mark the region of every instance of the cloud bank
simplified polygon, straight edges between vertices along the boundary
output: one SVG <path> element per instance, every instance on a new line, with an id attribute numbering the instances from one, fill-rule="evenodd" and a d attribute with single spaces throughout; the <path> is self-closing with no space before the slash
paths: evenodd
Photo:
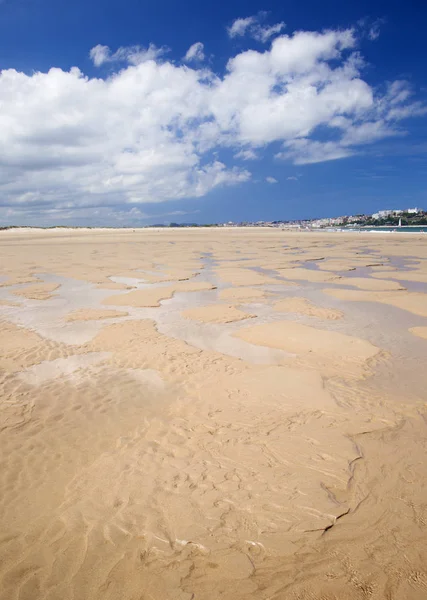
<path id="1" fill-rule="evenodd" d="M 166 59 L 165 48 L 135 46 L 112 51 L 106 46 L 96 45 L 89 54 L 100 75 L 89 77 L 75 66 L 66 72 L 58 68 L 27 74 L 11 69 L 3 70 L 0 75 L 1 130 L 0 175 L 0 217 L 13 222 L 41 214 L 56 221 L 79 216 L 111 219 L 128 214 L 140 205 L 203 196 L 219 186 L 241 184 L 252 179 L 247 163 L 261 157 L 270 144 L 281 145 L 275 159 L 304 164 L 346 158 L 366 145 L 389 136 L 403 135 L 400 120 L 425 113 L 425 107 L 412 100 L 408 84 L 398 81 L 388 84 L 385 93 L 379 94 L 362 78 L 364 63 L 357 51 L 357 37 L 353 29 L 316 32 L 300 31 L 293 34 L 276 36 L 266 51 L 245 50 L 230 58 L 223 73 L 190 65 L 204 54 L 201 41 L 191 46 L 186 55 L 187 64 Z M 253 18 L 232 25 L 233 36 L 241 35 L 257 25 L 257 18 Z"/>

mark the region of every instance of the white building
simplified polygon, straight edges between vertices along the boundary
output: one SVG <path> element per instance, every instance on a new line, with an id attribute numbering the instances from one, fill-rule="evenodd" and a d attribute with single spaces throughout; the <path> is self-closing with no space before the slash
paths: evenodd
<path id="1" fill-rule="evenodd" d="M 393 210 L 381 210 L 376 213 L 372 214 L 372 218 L 375 219 L 380 219 L 385 218 L 395 213 L 395 211 Z"/>
<path id="2" fill-rule="evenodd" d="M 410 208 L 406 209 L 406 211 L 408 214 L 416 214 L 422 211 L 418 208 Z"/>

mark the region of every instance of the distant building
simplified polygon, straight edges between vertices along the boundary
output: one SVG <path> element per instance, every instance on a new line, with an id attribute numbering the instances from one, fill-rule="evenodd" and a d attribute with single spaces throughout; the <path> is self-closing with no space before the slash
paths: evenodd
<path id="1" fill-rule="evenodd" d="M 372 214 L 372 218 L 375 219 L 382 219 L 387 217 L 395 213 L 395 211 L 393 210 L 381 210 L 376 213 Z"/>
<path id="2" fill-rule="evenodd" d="M 416 214 L 422 211 L 418 208 L 409 208 L 404 212 L 407 212 L 409 214 Z"/>

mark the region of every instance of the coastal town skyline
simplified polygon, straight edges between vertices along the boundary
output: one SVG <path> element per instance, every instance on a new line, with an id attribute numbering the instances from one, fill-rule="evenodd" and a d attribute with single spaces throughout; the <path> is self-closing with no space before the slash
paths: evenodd
<path id="1" fill-rule="evenodd" d="M 358 228 L 405 227 L 427 227 L 427 211 L 417 207 L 401 209 L 384 209 L 372 214 L 365 214 L 345 215 L 319 218 L 287 220 L 285 219 L 249 221 L 221 221 L 213 223 L 182 222 L 168 221 L 150 224 L 142 227 L 151 228 L 232 227 L 270 227 L 292 229 L 305 229 L 346 228 Z M 31 225 L 24 226 L 16 225 L 4 225 L 0 224 L 0 230 L 19 228 L 31 228 Z M 67 228 L 66 225 L 56 224 L 41 228 L 53 229 L 58 228 Z M 130 226 L 124 224 L 123 228 L 133 229 L 141 227 L 136 225 Z M 90 227 L 94 229 L 102 229 L 102 227 Z M 79 229 L 79 226 L 75 226 L 71 229 Z"/>

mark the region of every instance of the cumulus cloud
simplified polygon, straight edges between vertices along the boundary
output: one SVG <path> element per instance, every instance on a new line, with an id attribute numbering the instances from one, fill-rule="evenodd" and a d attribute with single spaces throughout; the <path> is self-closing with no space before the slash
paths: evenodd
<path id="1" fill-rule="evenodd" d="M 271 38 L 281 32 L 285 27 L 285 23 L 281 22 L 270 26 L 261 24 L 269 14 L 262 10 L 258 15 L 244 18 L 238 18 L 227 28 L 228 34 L 230 38 L 242 37 L 248 35 L 260 42 L 265 43 Z"/>
<path id="2" fill-rule="evenodd" d="M 231 38 L 243 36 L 245 35 L 248 29 L 256 23 L 256 17 L 251 17 L 243 18 L 239 18 L 234 21 L 231 26 L 227 29 L 229 37 Z"/>
<path id="3" fill-rule="evenodd" d="M 161 56 L 167 52 L 167 48 L 160 48 L 151 43 L 148 48 L 145 48 L 137 45 L 125 47 L 120 47 L 116 52 L 112 53 L 109 47 L 99 44 L 90 50 L 89 55 L 96 67 L 99 67 L 106 63 L 116 63 L 123 62 L 135 65 L 137 65 L 150 60 L 158 60 Z"/>
<path id="4" fill-rule="evenodd" d="M 90 50 L 89 55 L 92 61 L 97 68 L 109 60 L 111 56 L 111 52 L 108 46 L 98 44 Z"/>
<path id="5" fill-rule="evenodd" d="M 204 44 L 200 42 L 196 42 L 189 48 L 184 58 L 185 63 L 186 62 L 199 61 L 203 61 L 205 57 L 204 50 Z"/>
<path id="6" fill-rule="evenodd" d="M 279 181 L 275 178 L 271 176 L 267 176 L 265 180 L 266 180 L 267 183 L 272 184 L 277 184 L 278 182 Z"/>
<path id="7" fill-rule="evenodd" d="M 95 65 L 110 64 L 109 74 L 103 78 L 86 76 L 76 66 L 65 72 L 58 68 L 27 74 L 8 68 L 0 73 L 1 130 L 0 151 L 0 216 L 12 220 L 25 213 L 28 217 L 43 214 L 50 220 L 92 216 L 101 219 L 119 212 L 126 214 L 134 208 L 144 211 L 143 205 L 187 198 L 200 198 L 219 186 L 241 184 L 251 180 L 250 170 L 235 165 L 225 156 L 250 161 L 271 144 L 281 145 L 276 157 L 299 165 L 340 159 L 361 151 L 365 145 L 387 137 L 404 135 L 401 120 L 425 113 L 425 107 L 415 100 L 408 84 L 398 81 L 385 85 L 381 94 L 363 80 L 363 61 L 358 54 L 355 30 L 335 30 L 320 32 L 300 32 L 276 37 L 268 50 L 262 52 L 249 49 L 229 58 L 224 74 L 167 61 L 163 51 L 153 46 L 120 48 L 113 53 L 107 46 L 95 46 L 90 53 Z"/>
<path id="8" fill-rule="evenodd" d="M 234 155 L 234 158 L 240 159 L 246 161 L 252 160 L 256 160 L 259 158 L 257 154 L 254 150 L 250 149 L 242 149 Z"/>
<path id="9" fill-rule="evenodd" d="M 260 25 L 253 29 L 252 35 L 255 39 L 265 44 L 271 37 L 275 36 L 281 32 L 285 27 L 285 23 L 281 22 L 271 26 L 262 26 Z"/>
<path id="10" fill-rule="evenodd" d="M 298 177 L 294 176 L 291 176 L 287 177 L 287 180 L 292 181 L 297 181 L 298 179 Z"/>

